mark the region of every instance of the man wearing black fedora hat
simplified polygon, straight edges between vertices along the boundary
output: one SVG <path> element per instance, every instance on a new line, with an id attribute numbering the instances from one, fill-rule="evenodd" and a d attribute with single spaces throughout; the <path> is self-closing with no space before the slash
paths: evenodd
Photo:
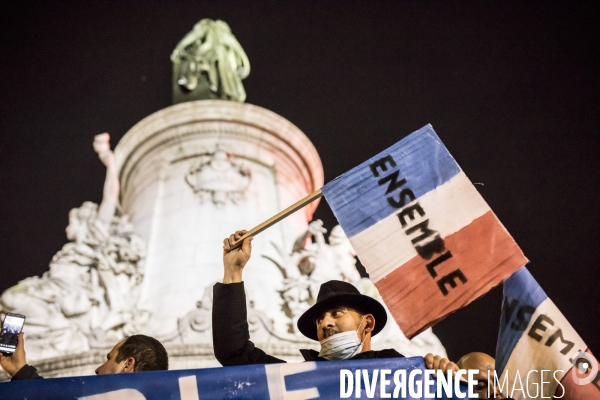
<path id="1" fill-rule="evenodd" d="M 371 338 L 381 331 L 387 322 L 387 312 L 377 300 L 361 294 L 351 283 L 333 280 L 321 285 L 315 304 L 311 307 L 298 319 L 297 326 L 300 332 L 309 338 L 320 342 L 321 346 L 320 352 L 312 350 L 299 350 L 306 361 L 354 359 L 389 358 L 404 357 L 394 349 L 371 350 Z M 251 255 L 251 237 L 244 240 L 241 247 L 232 250 L 231 245 L 241 238 L 247 231 L 241 230 L 225 239 L 223 249 L 224 273 L 223 283 L 216 283 L 213 289 L 213 308 L 212 315 L 214 351 L 216 359 L 224 366 L 255 364 L 282 363 L 285 361 L 267 354 L 251 342 L 248 329 L 246 303 L 242 272 Z M 439 356 L 427 355 L 426 362 L 428 368 L 458 370 L 455 364 Z"/>

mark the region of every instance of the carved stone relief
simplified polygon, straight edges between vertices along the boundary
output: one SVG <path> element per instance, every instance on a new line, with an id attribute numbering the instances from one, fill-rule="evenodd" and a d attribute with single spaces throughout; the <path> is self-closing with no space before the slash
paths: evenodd
<path id="1" fill-rule="evenodd" d="M 86 201 L 78 208 L 72 209 L 69 214 L 69 224 L 65 231 L 70 241 L 52 257 L 48 271 L 41 276 L 26 278 L 0 295 L 0 309 L 1 313 L 16 312 L 27 316 L 27 351 L 30 359 L 40 359 L 84 352 L 91 348 L 111 346 L 126 335 L 139 332 L 149 318 L 150 312 L 138 308 L 139 292 L 144 273 L 145 245 L 141 237 L 135 234 L 127 215 L 115 216 L 119 187 L 113 155 L 108 144 L 108 134 L 102 134 L 95 137 L 94 148 L 107 169 L 103 202 L 99 205 Z"/>
<path id="2" fill-rule="evenodd" d="M 223 207 L 229 202 L 236 204 L 242 200 L 245 192 L 249 185 L 251 180 L 251 173 L 249 168 L 244 167 L 242 163 L 233 156 L 222 150 L 216 150 L 214 153 L 200 157 L 198 161 L 194 162 L 190 167 L 189 171 L 185 176 L 185 181 L 199 197 L 201 202 L 210 201 L 218 207 Z"/>

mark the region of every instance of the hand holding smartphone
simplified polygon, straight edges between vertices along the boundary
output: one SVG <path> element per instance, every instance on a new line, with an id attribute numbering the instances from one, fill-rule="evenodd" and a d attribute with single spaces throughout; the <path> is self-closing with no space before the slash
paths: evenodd
<path id="1" fill-rule="evenodd" d="M 14 352 L 17 346 L 18 341 L 18 337 L 23 328 L 25 320 L 25 316 L 20 314 L 8 313 L 5 318 L 0 333 L 0 353 L 6 356 L 11 356 Z"/>

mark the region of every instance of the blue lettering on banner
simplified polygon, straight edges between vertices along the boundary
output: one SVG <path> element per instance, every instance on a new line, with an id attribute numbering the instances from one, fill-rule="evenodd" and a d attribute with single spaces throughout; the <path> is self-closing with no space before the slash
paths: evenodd
<path id="1" fill-rule="evenodd" d="M 418 381 L 423 379 L 425 369 L 423 357 L 317 362 L 242 366 L 191 370 L 160 371 L 130 374 L 60 378 L 0 383 L 0 398 L 5 399 L 52 400 L 57 399 L 100 400 L 170 400 L 239 399 L 281 399 L 285 400 L 317 398 L 324 399 L 339 399 L 341 394 L 341 370 L 348 370 L 353 375 L 357 373 L 369 379 L 368 387 L 363 386 L 361 398 L 387 398 L 406 393 L 408 399 L 421 399 L 424 393 L 416 393 L 412 390 L 394 391 L 399 376 L 412 376 Z M 432 380 L 431 392 L 435 393 L 436 380 Z M 356 398 L 356 391 L 351 398 Z M 440 399 L 453 398 L 449 396 Z"/>

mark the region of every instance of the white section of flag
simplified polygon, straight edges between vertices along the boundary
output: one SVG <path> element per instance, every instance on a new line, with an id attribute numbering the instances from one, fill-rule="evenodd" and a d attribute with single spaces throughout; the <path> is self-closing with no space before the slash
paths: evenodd
<path id="1" fill-rule="evenodd" d="M 458 231 L 490 210 L 487 204 L 463 172 L 461 172 L 441 186 L 427 193 L 414 201 L 410 205 L 418 202 L 426 214 L 424 218 L 416 214 L 417 218 L 413 221 L 408 221 L 406 228 L 402 228 L 396 212 L 349 239 L 359 257 L 361 262 L 366 268 L 373 283 L 378 281 L 413 258 L 418 255 L 409 237 L 403 231 L 425 219 L 429 219 L 429 228 L 438 231 L 442 237 L 446 237 Z"/>
<path id="2" fill-rule="evenodd" d="M 561 381 L 564 376 L 572 367 L 571 357 L 576 357 L 580 351 L 585 351 L 587 347 L 585 343 L 550 299 L 548 298 L 539 305 L 511 354 L 505 368 L 500 381 L 504 382 L 507 375 L 509 388 L 508 392 L 503 390 L 504 395 L 510 395 L 512 391 L 512 397 L 516 400 L 529 399 L 528 390 L 532 396 L 541 386 L 541 370 L 551 371 L 544 374 L 543 392 L 536 398 L 552 398 L 558 386 L 557 380 Z M 573 347 L 566 356 L 559 352 L 565 347 L 559 338 L 550 346 L 546 345 L 547 339 L 559 329 L 561 329 L 563 338 L 574 343 Z M 533 332 L 543 337 L 540 343 L 529 335 L 530 330 L 540 315 L 544 315 L 552 319 L 553 325 L 543 322 L 547 330 L 537 329 Z M 511 391 L 513 387 L 519 388 L 522 382 L 524 391 L 517 390 Z M 536 369 L 538 373 L 529 373 Z M 554 379 L 554 371 L 558 371 Z M 520 374 L 517 379 L 517 370 Z"/>

